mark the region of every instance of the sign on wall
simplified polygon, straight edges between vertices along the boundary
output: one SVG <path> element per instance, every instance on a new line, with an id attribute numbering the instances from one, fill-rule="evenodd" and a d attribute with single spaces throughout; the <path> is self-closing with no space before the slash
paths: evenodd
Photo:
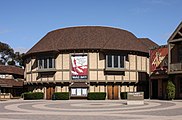
<path id="1" fill-rule="evenodd" d="M 167 57 L 168 53 L 168 49 L 167 46 L 162 46 L 164 47 L 160 47 L 155 49 L 150 50 L 150 71 L 153 72 L 156 70 L 160 70 L 167 69 L 168 61 Z"/>
<path id="2" fill-rule="evenodd" d="M 87 79 L 88 77 L 88 64 L 87 55 L 83 54 L 85 55 L 72 55 L 71 58 L 71 62 L 72 66 L 71 73 L 72 80 L 78 80 Z"/>

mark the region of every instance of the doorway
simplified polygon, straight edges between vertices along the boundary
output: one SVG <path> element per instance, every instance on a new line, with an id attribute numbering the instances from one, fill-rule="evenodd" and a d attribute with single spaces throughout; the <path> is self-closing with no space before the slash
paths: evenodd
<path id="1" fill-rule="evenodd" d="M 46 90 L 46 98 L 47 100 L 51 100 L 52 98 L 53 93 L 55 92 L 55 88 L 53 87 L 47 87 Z"/>
<path id="2" fill-rule="evenodd" d="M 111 100 L 113 99 L 117 100 L 115 99 L 119 99 L 118 92 L 118 88 L 120 87 L 116 86 L 112 85 L 113 86 L 107 86 L 107 92 L 108 94 L 107 98 Z"/>
<path id="3" fill-rule="evenodd" d="M 152 80 L 152 98 L 154 99 L 158 99 L 158 80 Z"/>

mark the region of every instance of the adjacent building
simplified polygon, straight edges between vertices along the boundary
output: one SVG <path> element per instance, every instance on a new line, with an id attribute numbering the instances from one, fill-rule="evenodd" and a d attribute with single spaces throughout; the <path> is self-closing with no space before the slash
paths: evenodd
<path id="1" fill-rule="evenodd" d="M 0 65 L 0 98 L 5 98 L 20 97 L 23 91 L 23 84 L 24 74 L 24 70 L 21 68 L 13 66 L 10 66 Z"/>
<path id="2" fill-rule="evenodd" d="M 161 46 L 154 48 L 150 50 L 150 98 L 155 99 L 166 99 L 166 88 L 169 77 L 168 79 L 168 46 L 166 45 L 162 45 L 164 46 Z"/>
<path id="3" fill-rule="evenodd" d="M 168 41 L 168 45 L 161 46 L 150 50 L 150 73 L 150 98 L 159 99 L 166 99 L 166 92 L 167 82 L 168 80 L 172 80 L 176 87 L 176 94 L 175 98 L 177 99 L 181 99 L 182 97 L 182 21 L 169 38 Z"/>
<path id="4" fill-rule="evenodd" d="M 86 98 L 88 92 L 106 92 L 107 96 L 107 99 L 120 99 L 120 92 L 126 92 L 145 91 L 145 97 L 148 97 L 149 85 L 148 78 L 149 80 L 149 48 L 157 47 L 158 45 L 147 38 L 137 38 L 135 35 L 128 31 L 116 28 L 109 27 L 95 26 L 83 26 L 81 27 L 72 27 L 55 30 L 50 32 L 46 35 L 27 52 L 24 58 L 25 60 L 25 80 L 24 84 L 28 91 L 39 92 L 44 92 L 45 96 L 45 99 L 51 99 L 53 92 L 69 92 L 71 98 L 80 97 Z"/>
<path id="5" fill-rule="evenodd" d="M 176 88 L 176 98 L 182 98 L 182 21 L 173 33 L 168 40 L 168 49 L 169 47 L 168 56 L 168 69 L 169 79 L 172 79 L 174 81 Z"/>

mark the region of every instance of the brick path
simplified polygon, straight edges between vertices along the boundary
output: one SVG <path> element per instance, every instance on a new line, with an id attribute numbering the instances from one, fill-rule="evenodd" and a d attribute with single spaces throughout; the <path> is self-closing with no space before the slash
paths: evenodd
<path id="1" fill-rule="evenodd" d="M 145 105 L 132 106 L 125 105 L 126 101 L 120 100 L 106 100 L 102 101 L 74 100 L 62 101 L 40 100 L 34 101 L 14 100 L 10 100 L 8 101 L 0 101 L 0 120 L 94 120 L 92 119 L 99 120 L 128 120 L 126 119 L 133 120 L 155 120 L 153 119 L 162 120 L 171 120 L 175 119 L 178 120 L 182 119 L 182 101 L 178 100 L 172 101 L 148 100 L 145 100 Z"/>

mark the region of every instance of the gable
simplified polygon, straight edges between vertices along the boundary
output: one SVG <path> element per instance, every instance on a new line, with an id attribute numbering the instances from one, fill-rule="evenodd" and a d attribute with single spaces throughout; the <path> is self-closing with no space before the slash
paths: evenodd
<path id="1" fill-rule="evenodd" d="M 182 21 L 173 33 L 168 40 L 168 42 L 173 42 L 182 41 Z"/>

